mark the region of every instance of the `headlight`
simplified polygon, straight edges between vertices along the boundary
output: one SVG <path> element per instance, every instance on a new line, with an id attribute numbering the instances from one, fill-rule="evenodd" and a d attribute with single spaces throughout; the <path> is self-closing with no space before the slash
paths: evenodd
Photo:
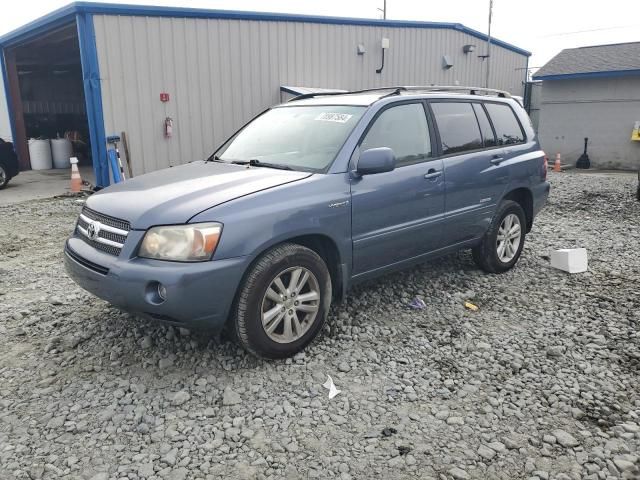
<path id="1" fill-rule="evenodd" d="M 142 242 L 138 255 L 142 257 L 162 260 L 192 262 L 210 260 L 217 246 L 223 226 L 218 223 L 201 223 L 199 224 L 151 227 L 147 232 Z"/>

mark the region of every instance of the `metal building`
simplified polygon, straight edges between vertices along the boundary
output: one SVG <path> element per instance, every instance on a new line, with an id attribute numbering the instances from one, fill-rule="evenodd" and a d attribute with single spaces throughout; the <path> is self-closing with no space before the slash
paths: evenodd
<path id="1" fill-rule="evenodd" d="M 7 95 L 8 116 L 3 116 L 3 106 L 0 102 L 0 135 L 10 130 L 23 168 L 29 168 L 27 139 L 38 134 L 54 136 L 69 130 L 79 131 L 89 145 L 86 160 L 106 158 L 105 136 L 127 132 L 131 159 L 134 175 L 206 157 L 225 139 L 256 114 L 283 99 L 283 92 L 295 92 L 297 87 L 318 87 L 350 90 L 387 85 L 485 85 L 487 36 L 460 24 L 347 18 L 89 3 L 80 2 L 69 5 L 0 38 L 4 82 Z M 530 52 L 493 38 L 491 48 L 490 86 L 522 95 Z M 99 184 L 109 182 L 100 161 L 92 161 Z M 167 117 L 172 120 L 172 136 L 166 137 Z"/>
<path id="2" fill-rule="evenodd" d="M 637 170 L 640 165 L 640 141 L 631 140 L 636 122 L 640 122 L 640 42 L 564 49 L 537 72 L 532 78 L 542 81 L 542 93 L 539 126 L 538 130 L 542 147 L 551 159 L 557 152 L 562 155 L 563 163 L 575 164 L 584 151 L 584 139 L 588 138 L 588 153 L 592 166 L 600 168 L 627 169 Z"/>

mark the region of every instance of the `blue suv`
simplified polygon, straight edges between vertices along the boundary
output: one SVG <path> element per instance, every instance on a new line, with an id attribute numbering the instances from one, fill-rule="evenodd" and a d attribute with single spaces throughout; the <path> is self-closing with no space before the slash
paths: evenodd
<path id="1" fill-rule="evenodd" d="M 251 353 L 268 359 L 292 356 L 310 343 L 321 329 L 333 301 L 341 299 L 353 284 L 461 249 L 472 249 L 474 261 L 487 272 L 500 273 L 513 267 L 522 252 L 526 234 L 547 198 L 546 161 L 525 110 L 505 92 L 463 87 L 392 87 L 347 93 L 306 95 L 263 112 L 234 134 L 209 159 L 136 177 L 98 192 L 89 198 L 65 247 L 66 270 L 80 286 L 120 308 L 142 316 L 185 327 L 227 328 L 242 346 Z"/>

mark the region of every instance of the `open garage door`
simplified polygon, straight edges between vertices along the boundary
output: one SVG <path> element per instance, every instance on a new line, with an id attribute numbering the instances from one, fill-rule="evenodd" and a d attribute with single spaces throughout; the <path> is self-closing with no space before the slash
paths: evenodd
<path id="1" fill-rule="evenodd" d="M 91 145 L 91 140 L 84 93 L 83 77 L 77 25 L 73 22 L 14 46 L 6 48 L 4 52 L 7 71 L 9 99 L 13 109 L 15 137 L 14 141 L 21 169 L 68 168 L 68 156 L 76 156 L 82 165 L 89 166 L 93 163 Z"/>

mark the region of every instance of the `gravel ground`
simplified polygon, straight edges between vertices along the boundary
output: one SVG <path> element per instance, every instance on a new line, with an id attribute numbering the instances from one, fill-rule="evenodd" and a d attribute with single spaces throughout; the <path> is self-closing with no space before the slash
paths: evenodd
<path id="1" fill-rule="evenodd" d="M 553 187 L 549 205 L 537 219 L 517 268 L 499 277 L 481 273 L 466 251 L 366 285 L 352 292 L 345 303 L 333 309 L 325 334 L 296 359 L 276 362 L 257 361 L 230 343 L 136 319 L 83 292 L 66 277 L 62 264 L 62 245 L 81 207 L 73 197 L 0 207 L 0 479 L 140 479 L 297 478 L 384 479 L 427 478 L 452 479 L 579 479 L 636 478 L 640 476 L 640 303 L 640 203 L 634 200 L 634 176 L 550 174 Z M 587 247 L 591 261 L 589 273 L 571 275 L 549 268 L 548 254 L 553 248 Z M 330 373 L 341 393 L 330 401 L 322 384 Z M 406 305 L 416 297 L 423 298 L 427 308 L 413 311 Z M 464 308 L 467 299 L 480 307 L 476 312 Z"/>

